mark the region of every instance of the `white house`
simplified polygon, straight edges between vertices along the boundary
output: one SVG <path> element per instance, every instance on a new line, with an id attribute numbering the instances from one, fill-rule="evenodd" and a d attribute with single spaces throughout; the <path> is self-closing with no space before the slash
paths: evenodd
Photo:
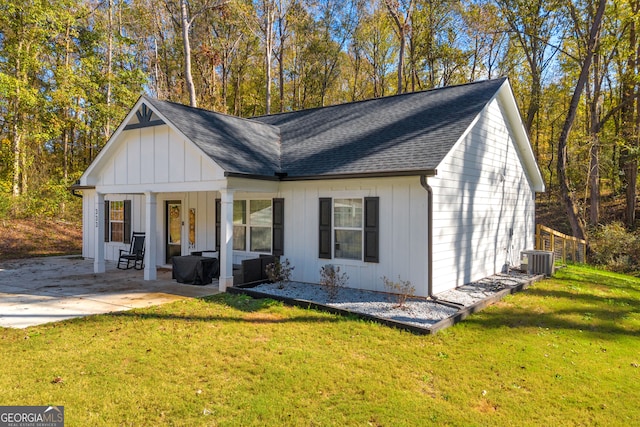
<path id="1" fill-rule="evenodd" d="M 247 119 L 229 116 L 142 96 L 76 185 L 83 194 L 83 257 L 93 258 L 96 273 L 105 271 L 105 260 L 116 260 L 132 231 L 144 231 L 147 235 L 144 274 L 146 280 L 155 280 L 157 266 L 167 265 L 172 256 L 205 250 L 220 250 L 220 290 L 233 285 L 233 264 L 266 253 L 284 256 L 295 266 L 293 280 L 318 283 L 321 265 L 335 264 L 348 273 L 350 287 L 383 291 L 382 276 L 412 281 L 418 295 L 427 296 L 491 275 L 519 262 L 519 251 L 534 247 L 535 193 L 545 189 L 508 80 L 499 79 L 339 105 Z"/>

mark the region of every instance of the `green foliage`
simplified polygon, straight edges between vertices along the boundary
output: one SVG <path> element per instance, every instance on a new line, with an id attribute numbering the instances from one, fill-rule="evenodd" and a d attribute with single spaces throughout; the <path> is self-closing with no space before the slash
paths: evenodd
<path id="1" fill-rule="evenodd" d="M 178 3 L 157 0 L 105 2 L 59 0 L 29 2 L 5 0 L 0 5 L 0 193 L 17 195 L 8 209 L 5 195 L 1 212 L 53 211 L 36 200 L 47 181 L 71 181 L 89 165 L 141 93 L 183 103 L 189 99 L 184 88 L 183 52 L 179 26 L 172 24 Z M 398 29 L 384 2 L 296 1 L 251 2 L 232 0 L 200 13 L 191 26 L 194 77 L 199 106 L 241 116 L 253 116 L 265 113 L 266 71 L 265 66 L 266 38 L 263 8 L 272 7 L 272 111 L 288 111 L 388 95 L 396 91 L 396 67 L 399 51 Z M 506 75 L 510 80 L 550 195 L 557 185 L 557 141 L 584 54 L 584 44 L 594 6 L 584 1 L 573 4 L 524 2 L 520 0 L 457 2 L 453 8 L 448 2 L 416 2 L 407 22 L 403 86 L 408 92 Z M 638 18 L 631 4 L 609 2 L 593 72 L 577 115 L 568 146 L 567 174 L 575 198 L 583 200 L 578 207 L 587 213 L 590 170 L 599 170 L 602 195 L 622 196 L 628 184 L 623 169 L 626 160 L 637 160 L 640 149 L 632 126 L 638 121 L 632 108 L 621 108 L 625 97 L 638 92 L 637 39 L 631 30 Z M 588 165 L 596 141 L 599 145 L 598 166 Z M 408 2 L 387 2 L 407 15 Z M 607 90 L 596 90 L 596 81 L 609 82 Z M 591 127 L 594 116 L 607 120 L 599 126 Z M 194 11 L 207 2 L 189 2 Z"/>
<path id="2" fill-rule="evenodd" d="M 596 265 L 602 266 L 612 271 L 628 273 L 640 271 L 640 234 L 628 231 L 621 223 L 617 222 L 612 223 L 599 226 L 592 232 L 589 242 L 592 253 L 591 258 Z"/>

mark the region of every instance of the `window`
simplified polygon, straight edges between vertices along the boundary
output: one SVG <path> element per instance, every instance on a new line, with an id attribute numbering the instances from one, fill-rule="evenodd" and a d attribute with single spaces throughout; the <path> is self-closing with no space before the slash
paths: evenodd
<path id="1" fill-rule="evenodd" d="M 105 200 L 105 241 L 126 243 L 130 243 L 131 233 L 131 200 L 117 201 L 113 201 Z"/>
<path id="2" fill-rule="evenodd" d="M 363 210 L 363 199 L 335 199 L 333 208 L 334 216 L 334 243 L 335 249 L 334 254 L 335 258 L 362 260 Z"/>
<path id="3" fill-rule="evenodd" d="M 339 259 L 360 260 L 367 262 L 379 262 L 378 246 L 379 224 L 378 211 L 379 197 L 366 197 L 364 198 L 342 198 L 338 199 L 324 198 L 319 199 L 319 258 L 328 259 L 335 258 Z"/>
<path id="4" fill-rule="evenodd" d="M 284 199 L 276 198 L 272 200 L 234 200 L 233 219 L 234 235 L 232 249 L 246 251 L 249 247 L 252 252 L 262 252 L 280 256 L 284 254 Z M 215 199 L 216 211 L 215 216 L 216 250 L 220 250 L 222 217 L 221 216 L 221 199 Z"/>
<path id="5" fill-rule="evenodd" d="M 110 232 L 110 240 L 113 242 L 124 242 L 124 201 L 111 201 L 110 204 L 109 214 Z"/>
<path id="6" fill-rule="evenodd" d="M 272 204 L 271 200 L 250 200 L 250 250 L 253 252 L 262 252 L 271 253 L 271 238 L 272 234 L 271 230 L 272 222 Z"/>
<path id="7" fill-rule="evenodd" d="M 233 249 L 236 250 L 246 251 L 246 226 L 247 222 L 246 207 L 246 200 L 235 200 L 233 204 Z"/>
<path id="8" fill-rule="evenodd" d="M 272 200 L 235 200 L 233 207 L 233 250 L 248 251 L 254 252 L 271 253 L 272 247 Z"/>

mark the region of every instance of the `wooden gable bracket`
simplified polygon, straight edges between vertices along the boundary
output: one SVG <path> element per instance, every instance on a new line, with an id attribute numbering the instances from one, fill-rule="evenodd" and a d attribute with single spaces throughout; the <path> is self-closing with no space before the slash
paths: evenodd
<path id="1" fill-rule="evenodd" d="M 129 130 L 162 125 L 166 123 L 161 119 L 155 120 L 151 120 L 153 114 L 152 110 L 148 108 L 146 104 L 142 104 L 140 109 L 136 113 L 139 123 L 130 124 L 125 126 L 123 130 Z"/>

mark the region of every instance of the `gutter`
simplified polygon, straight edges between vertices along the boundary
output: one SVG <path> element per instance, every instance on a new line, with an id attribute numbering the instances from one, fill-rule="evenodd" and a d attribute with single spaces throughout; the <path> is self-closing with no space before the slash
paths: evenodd
<path id="1" fill-rule="evenodd" d="M 276 172 L 272 175 L 247 174 L 238 172 L 225 172 L 223 176 L 227 177 L 242 178 L 271 181 L 308 181 L 338 179 L 353 179 L 376 178 L 397 177 L 420 176 L 424 175 L 429 176 L 435 176 L 435 170 L 424 169 L 418 170 L 379 171 L 367 172 L 341 173 L 314 175 L 290 175 L 286 172 Z"/>
<path id="2" fill-rule="evenodd" d="M 428 236 L 427 257 L 427 269 L 428 267 L 427 282 L 428 288 L 427 290 L 428 298 L 433 301 L 440 304 L 457 309 L 461 309 L 465 307 L 461 304 L 440 299 L 433 294 L 433 190 L 427 182 L 428 175 L 420 175 L 420 184 L 427 192 L 427 213 L 428 217 L 427 232 Z"/>
<path id="3" fill-rule="evenodd" d="M 74 184 L 68 188 L 71 192 L 73 196 L 80 198 L 84 197 L 83 196 L 82 194 L 78 193 L 77 192 L 77 191 L 82 190 L 91 190 L 95 189 L 95 186 L 81 185 L 80 186 L 79 181 Z"/>

